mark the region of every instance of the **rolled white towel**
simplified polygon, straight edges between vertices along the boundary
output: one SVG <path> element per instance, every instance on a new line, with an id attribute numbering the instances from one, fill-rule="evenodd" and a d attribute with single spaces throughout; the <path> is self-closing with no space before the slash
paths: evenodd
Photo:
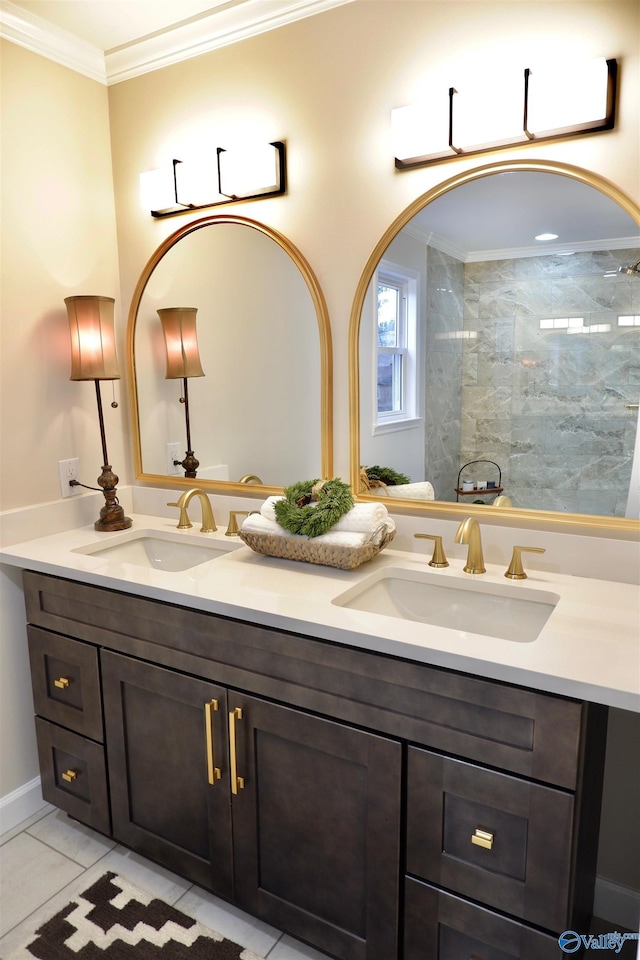
<path id="1" fill-rule="evenodd" d="M 425 481 L 399 485 L 389 485 L 384 488 L 376 488 L 376 495 L 385 495 L 389 497 L 396 498 L 430 500 L 435 500 L 434 488 L 430 482 Z"/>
<path id="2" fill-rule="evenodd" d="M 272 495 L 267 498 L 261 506 L 260 510 L 260 514 L 267 519 L 276 522 L 276 518 L 274 506 L 275 502 L 284 499 L 282 495 Z"/>
<path id="3" fill-rule="evenodd" d="M 351 510 L 344 514 L 331 529 L 335 532 L 359 532 L 372 533 L 383 523 L 389 519 L 387 508 L 381 503 L 355 503 Z"/>
<path id="4" fill-rule="evenodd" d="M 351 510 L 344 514 L 332 528 L 330 532 L 371 533 L 388 519 L 388 510 L 382 503 L 356 503 Z M 260 514 L 267 519 L 277 523 L 274 505 L 276 501 L 284 499 L 280 496 L 270 496 L 265 500 L 260 509 Z"/>
<path id="5" fill-rule="evenodd" d="M 348 547 L 359 547 L 371 541 L 373 531 L 364 532 L 350 531 L 337 531 L 335 525 L 329 532 L 314 538 L 309 542 Z M 261 514 L 252 514 L 244 520 L 241 529 L 245 532 L 249 532 L 289 537 L 298 540 L 309 540 L 309 538 L 303 535 L 292 534 L 276 522 L 265 517 Z M 380 531 L 376 533 L 373 542 L 379 543 L 386 530 L 382 524 Z M 395 523 L 391 518 L 387 518 L 387 526 L 390 531 L 395 529 Z"/>

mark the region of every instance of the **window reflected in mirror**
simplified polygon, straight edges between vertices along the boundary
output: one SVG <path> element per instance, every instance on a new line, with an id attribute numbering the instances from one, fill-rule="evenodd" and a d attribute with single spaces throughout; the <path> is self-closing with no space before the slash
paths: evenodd
<path id="1" fill-rule="evenodd" d="M 351 465 L 354 478 L 362 465 L 384 465 L 409 476 L 414 486 L 429 481 L 437 503 L 490 507 L 497 495 L 485 462 L 497 462 L 502 476 L 502 489 L 516 509 L 610 517 L 638 517 L 631 486 L 633 463 L 638 459 L 638 406 L 640 379 L 640 277 L 617 268 L 640 258 L 640 230 L 634 205 L 619 203 L 593 184 L 554 170 L 513 169 L 516 165 L 499 164 L 479 177 L 467 176 L 450 189 L 433 190 L 422 205 L 418 201 L 379 244 L 363 276 L 352 315 L 352 390 L 357 387 L 357 464 Z M 411 297 L 402 286 L 402 275 L 414 278 L 416 323 L 413 354 L 402 333 Z M 414 416 L 407 416 L 403 398 L 407 391 L 416 397 Z M 467 482 L 464 493 L 456 482 L 461 469 Z"/>

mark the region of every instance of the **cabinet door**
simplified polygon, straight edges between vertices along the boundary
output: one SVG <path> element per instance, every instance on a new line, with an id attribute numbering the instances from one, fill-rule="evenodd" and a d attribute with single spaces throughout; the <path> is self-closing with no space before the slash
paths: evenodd
<path id="1" fill-rule="evenodd" d="M 231 826 L 228 777 L 228 745 L 226 735 L 226 690 L 216 685 L 106 651 L 101 652 L 106 733 L 114 837 L 139 852 L 190 879 L 225 896 L 232 896 Z"/>
<path id="2" fill-rule="evenodd" d="M 347 960 L 389 960 L 397 955 L 401 765 L 401 744 L 383 737 L 230 691 L 229 696 L 232 787 L 237 773 L 232 804 L 236 901 L 258 915 L 323 950 Z"/>

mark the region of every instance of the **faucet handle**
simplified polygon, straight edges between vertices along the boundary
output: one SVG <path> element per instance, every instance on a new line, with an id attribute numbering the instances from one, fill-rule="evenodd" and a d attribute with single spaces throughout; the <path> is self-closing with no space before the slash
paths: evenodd
<path id="1" fill-rule="evenodd" d="M 238 534 L 239 530 L 236 518 L 241 515 L 249 516 L 249 511 L 230 510 L 228 525 L 225 535 L 228 536 L 233 536 Z"/>
<path id="2" fill-rule="evenodd" d="M 510 565 L 504 575 L 506 578 L 517 580 L 527 579 L 527 575 L 524 571 L 522 564 L 521 555 L 522 552 L 528 552 L 542 554 L 545 552 L 545 548 L 521 546 L 514 546 Z"/>
<path id="3" fill-rule="evenodd" d="M 176 507 L 180 510 L 180 514 L 177 529 L 189 529 L 193 526 L 190 521 L 181 496 L 180 502 L 167 502 L 166 506 L 172 507 Z"/>
<path id="4" fill-rule="evenodd" d="M 429 562 L 430 567 L 443 568 L 449 566 L 443 549 L 442 536 L 416 533 L 414 537 L 418 539 L 426 539 L 434 541 L 434 546 L 432 558 Z"/>

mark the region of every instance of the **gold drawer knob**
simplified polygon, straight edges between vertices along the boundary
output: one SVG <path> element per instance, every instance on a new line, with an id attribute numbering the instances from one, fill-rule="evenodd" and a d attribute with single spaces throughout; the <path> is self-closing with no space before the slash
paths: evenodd
<path id="1" fill-rule="evenodd" d="M 477 827 L 471 838 L 471 843 L 490 850 L 492 847 L 494 839 L 494 834 L 488 831 L 483 830 Z"/>
<path id="2" fill-rule="evenodd" d="M 60 677 L 54 681 L 54 685 L 56 688 L 63 689 L 67 688 L 70 684 L 70 680 L 66 677 Z"/>
<path id="3" fill-rule="evenodd" d="M 62 774 L 62 779 L 70 783 L 76 779 L 78 775 L 76 770 L 69 769 Z"/>

